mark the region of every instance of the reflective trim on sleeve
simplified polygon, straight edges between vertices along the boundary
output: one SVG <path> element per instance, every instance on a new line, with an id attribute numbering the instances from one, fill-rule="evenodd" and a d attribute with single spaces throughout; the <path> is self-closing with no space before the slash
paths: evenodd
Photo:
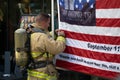
<path id="1" fill-rule="evenodd" d="M 45 52 L 44 54 L 40 52 L 32 52 L 32 57 L 34 58 L 38 58 L 36 57 L 42 56 L 46 58 L 47 56 L 47 54 Z M 48 53 L 49 58 L 54 56 L 55 55 L 49 54 Z M 41 55 L 42 54 L 44 55 Z"/>
<path id="2" fill-rule="evenodd" d="M 28 70 L 28 76 L 31 76 L 39 78 L 44 78 L 48 77 L 48 75 L 43 73 L 31 70 Z"/>
<path id="3" fill-rule="evenodd" d="M 57 41 L 61 41 L 65 42 L 65 38 L 62 36 L 58 36 L 57 39 Z"/>
<path id="4" fill-rule="evenodd" d="M 28 70 L 28 76 L 31 76 L 44 79 L 49 80 L 57 80 L 57 77 L 55 76 L 51 76 L 49 75 L 44 73 L 31 70 Z"/>
<path id="5" fill-rule="evenodd" d="M 39 56 L 41 56 L 39 55 L 43 53 L 39 52 L 32 52 L 32 57 L 35 58 Z"/>

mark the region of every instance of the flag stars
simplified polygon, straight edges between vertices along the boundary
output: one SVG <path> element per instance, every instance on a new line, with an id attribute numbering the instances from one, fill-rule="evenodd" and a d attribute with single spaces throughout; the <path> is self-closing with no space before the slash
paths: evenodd
<path id="1" fill-rule="evenodd" d="M 87 0 L 87 2 L 88 4 L 90 0 Z"/>
<path id="2" fill-rule="evenodd" d="M 76 3 L 75 7 L 78 8 L 78 5 Z"/>
<path id="3" fill-rule="evenodd" d="M 60 2 L 61 7 L 62 6 L 62 2 Z"/>
<path id="4" fill-rule="evenodd" d="M 83 8 L 83 5 L 80 7 Z"/>
<path id="5" fill-rule="evenodd" d="M 83 2 L 81 1 L 83 0 L 79 0 L 79 3 Z"/>
<path id="6" fill-rule="evenodd" d="M 93 3 L 90 7 L 90 8 L 94 8 Z"/>

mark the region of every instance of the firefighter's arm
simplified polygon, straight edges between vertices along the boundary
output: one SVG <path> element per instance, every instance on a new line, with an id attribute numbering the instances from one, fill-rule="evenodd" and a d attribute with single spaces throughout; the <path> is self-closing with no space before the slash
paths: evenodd
<path id="1" fill-rule="evenodd" d="M 45 40 L 45 45 L 46 51 L 52 54 L 57 54 L 63 51 L 64 51 L 65 47 L 65 41 L 66 43 L 65 38 L 65 37 L 61 35 L 58 35 L 57 39 L 55 40 L 51 38 L 48 38 L 47 36 L 43 39 L 45 39 L 44 42 Z"/>

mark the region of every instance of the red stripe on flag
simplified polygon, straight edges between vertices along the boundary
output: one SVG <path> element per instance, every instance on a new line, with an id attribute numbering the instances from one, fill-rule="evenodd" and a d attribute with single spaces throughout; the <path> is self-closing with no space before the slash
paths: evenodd
<path id="1" fill-rule="evenodd" d="M 59 60 L 57 60 L 56 63 L 57 66 L 60 67 L 64 68 L 70 70 L 68 69 L 73 70 L 79 72 L 81 72 L 89 74 L 103 77 L 108 78 L 114 80 L 111 78 L 114 78 L 118 73 L 113 72 L 109 71 L 102 70 L 88 67 L 76 64 L 70 63 L 65 61 Z"/>
<path id="2" fill-rule="evenodd" d="M 79 48 L 75 48 L 73 47 L 67 46 L 64 52 L 67 53 L 80 56 L 84 57 L 98 60 L 103 61 L 111 62 L 120 63 L 120 59 L 119 61 L 120 58 L 120 55 L 116 54 L 103 53 L 102 51 L 102 53 L 98 52 L 91 51 L 85 50 Z"/>
<path id="3" fill-rule="evenodd" d="M 96 26 L 109 27 L 120 27 L 120 18 L 118 19 L 112 19 L 114 18 L 110 19 L 98 18 L 96 20 Z"/>
<path id="4" fill-rule="evenodd" d="M 75 39 L 78 40 L 90 42 L 101 43 L 106 44 L 119 45 L 120 43 L 120 37 L 108 36 L 101 35 L 97 35 L 85 34 L 72 32 L 64 30 L 67 38 Z"/>
<path id="5" fill-rule="evenodd" d="M 120 0 L 96 0 L 96 9 L 103 9 L 116 8 L 120 8 Z"/>

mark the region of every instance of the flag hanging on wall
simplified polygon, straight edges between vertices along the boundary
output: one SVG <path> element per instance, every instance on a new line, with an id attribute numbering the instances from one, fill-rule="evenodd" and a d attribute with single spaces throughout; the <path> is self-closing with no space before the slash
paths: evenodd
<path id="1" fill-rule="evenodd" d="M 57 59 L 56 64 L 59 68 L 60 67 L 79 72 L 82 72 L 88 74 L 99 76 L 111 79 L 112 78 L 116 77 L 119 73 L 120 75 L 120 0 L 58 0 L 58 6 L 59 24 L 59 28 L 65 31 L 66 37 L 66 48 L 64 52 L 57 55 Z"/>

